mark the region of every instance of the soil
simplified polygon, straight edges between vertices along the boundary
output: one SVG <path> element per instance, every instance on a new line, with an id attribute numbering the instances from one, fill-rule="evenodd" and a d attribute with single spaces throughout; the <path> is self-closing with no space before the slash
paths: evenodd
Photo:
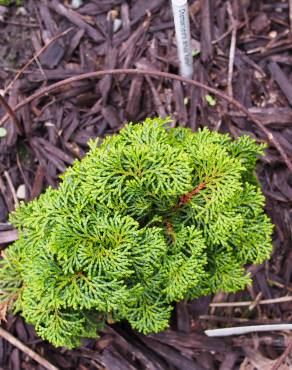
<path id="1" fill-rule="evenodd" d="M 138 122 L 149 116 L 171 116 L 174 124 L 195 129 L 205 126 L 236 137 L 246 133 L 269 145 L 265 156 L 259 160 L 257 172 L 266 200 L 266 210 L 275 225 L 273 240 L 274 250 L 272 258 L 261 265 L 248 267 L 254 284 L 244 291 L 234 294 L 219 294 L 177 304 L 169 330 L 159 334 L 144 336 L 134 331 L 125 323 L 109 326 L 103 331 L 100 339 L 87 341 L 77 350 L 56 349 L 36 336 L 32 327 L 26 324 L 21 317 L 9 314 L 2 327 L 58 368 L 75 370 L 98 369 L 119 370 L 134 369 L 173 370 L 292 369 L 290 354 L 292 336 L 289 331 L 258 333 L 220 338 L 210 338 L 203 333 L 206 329 L 260 324 L 291 323 L 292 301 L 281 302 L 279 298 L 289 296 L 292 290 L 292 206 L 292 181 L 291 172 L 292 150 L 292 74 L 290 66 L 292 59 L 292 37 L 288 1 L 272 0 L 221 0 L 189 1 L 193 49 L 194 79 L 223 92 L 228 92 L 252 114 L 249 118 L 237 107 L 212 93 L 208 98 L 206 91 L 171 79 L 134 75 L 105 76 L 99 79 L 90 78 L 65 84 L 55 91 L 37 98 L 21 107 L 16 106 L 33 94 L 59 81 L 88 72 L 116 68 L 134 68 L 178 74 L 178 64 L 170 4 L 168 0 L 88 0 L 79 9 L 71 10 L 69 0 L 27 0 L 18 8 L 12 3 L 9 8 L 0 7 L 0 88 L 11 109 L 9 117 L 2 126 L 7 130 L 0 140 L 0 244 L 2 251 L 18 236 L 8 221 L 8 215 L 23 197 L 26 201 L 34 199 L 48 186 L 57 187 L 59 175 L 77 158 L 82 158 L 88 149 L 87 143 L 90 138 L 103 137 L 117 132 L 128 121 Z M 44 369 L 24 352 L 0 337 L 0 366 L 4 369 Z M 248 307 L 210 307 L 211 303 L 252 301 Z M 4 118 L 7 108 L 3 104 L 0 108 L 0 117 Z M 31 59 L 30 65 L 18 76 L 18 71 Z M 236 43 L 234 55 L 230 50 L 231 40 Z M 268 299 L 273 299 L 269 304 L 259 304 Z M 51 39 L 46 51 L 41 49 Z M 229 65 L 234 65 L 232 74 Z"/>

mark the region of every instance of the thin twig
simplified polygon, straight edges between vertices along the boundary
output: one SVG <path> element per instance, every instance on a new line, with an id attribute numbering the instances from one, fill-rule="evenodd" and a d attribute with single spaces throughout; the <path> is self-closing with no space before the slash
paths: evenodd
<path id="1" fill-rule="evenodd" d="M 31 191 L 31 187 L 27 178 L 24 173 L 24 171 L 20 160 L 19 155 L 20 154 L 16 153 L 16 162 L 19 170 L 21 174 L 23 180 L 25 184 L 29 191 L 30 193 Z"/>
<path id="2" fill-rule="evenodd" d="M 201 315 L 197 317 L 200 320 L 209 321 L 209 322 L 213 321 L 223 323 L 229 323 L 227 324 L 234 323 L 242 324 L 255 325 L 262 325 L 273 324 L 277 324 L 281 323 L 281 318 L 272 320 L 268 319 L 253 319 L 236 317 L 226 316 L 206 315 Z"/>
<path id="3" fill-rule="evenodd" d="M 17 73 L 13 79 L 4 90 L 4 94 L 6 94 L 12 87 L 17 80 L 26 69 L 35 61 L 38 63 L 38 57 L 53 43 L 60 38 L 68 34 L 73 28 L 74 27 L 70 27 L 70 28 L 61 33 L 58 34 L 50 39 L 40 50 L 36 52 L 33 56 Z"/>
<path id="4" fill-rule="evenodd" d="M 22 129 L 17 117 L 15 113 L 15 112 L 6 101 L 0 93 L 0 102 L 6 111 L 7 112 L 7 116 L 9 116 L 13 122 L 16 128 L 18 133 L 21 133 L 22 131 Z"/>
<path id="5" fill-rule="evenodd" d="M 53 365 L 52 364 L 25 345 L 13 336 L 8 332 L 2 328 L 0 328 L 0 336 L 4 339 L 23 352 L 33 359 L 35 361 L 48 370 L 58 370 L 60 369 Z"/>
<path id="6" fill-rule="evenodd" d="M 0 25 L 2 23 L 11 25 L 16 26 L 30 28 L 39 28 L 39 25 L 32 23 L 26 23 L 11 21 L 9 21 L 1 19 L 0 21 Z"/>
<path id="7" fill-rule="evenodd" d="M 282 354 L 276 361 L 273 365 L 271 369 L 269 370 L 276 370 L 280 369 L 280 367 L 283 363 L 286 358 L 291 354 L 292 348 L 292 340 L 291 340 L 285 350 Z"/>
<path id="8" fill-rule="evenodd" d="M 19 206 L 19 202 L 17 196 L 13 183 L 9 174 L 7 171 L 4 171 L 4 175 L 6 179 L 8 186 L 10 190 L 15 204 L 15 208 Z"/>
<path id="9" fill-rule="evenodd" d="M 237 327 L 225 328 L 206 330 L 205 333 L 207 336 L 214 337 L 219 337 L 237 335 L 241 335 L 254 332 L 263 332 L 292 330 L 292 324 L 270 324 L 266 325 L 259 325 L 245 326 Z"/>
<path id="10" fill-rule="evenodd" d="M 292 32 L 292 0 L 289 0 L 289 13 L 290 29 L 291 34 Z"/>
<path id="11" fill-rule="evenodd" d="M 260 291 L 254 300 L 251 304 L 248 309 L 249 309 L 249 311 L 255 310 L 253 309 L 256 307 L 257 307 L 262 297 L 262 292 L 261 293 Z"/>
<path id="12" fill-rule="evenodd" d="M 245 107 L 238 101 L 217 89 L 208 86 L 203 83 L 170 73 L 159 71 L 142 70 L 134 69 L 113 69 L 109 70 L 106 70 L 90 72 L 71 77 L 58 82 L 49 86 L 44 87 L 28 97 L 14 107 L 14 110 L 17 111 L 34 100 L 53 92 L 66 85 L 86 79 L 98 78 L 108 74 L 113 75 L 119 75 L 123 74 L 134 75 L 153 76 L 175 80 L 186 83 L 205 90 L 223 99 L 234 106 L 241 111 L 261 130 L 268 140 L 277 150 L 288 168 L 292 173 L 292 163 L 279 142 L 273 135 L 264 125 L 261 120 L 256 117 Z M 7 113 L 0 121 L 0 127 L 8 120 L 9 116 Z"/>
<path id="13" fill-rule="evenodd" d="M 233 13 L 232 8 L 230 2 L 228 2 L 227 5 L 227 10 L 231 21 L 232 27 L 231 40 L 230 44 L 229 57 L 228 71 L 227 82 L 227 91 L 229 96 L 233 98 L 233 92 L 232 83 L 234 64 L 235 53 L 236 43 L 236 35 L 237 31 L 236 22 L 233 16 Z"/>
<path id="14" fill-rule="evenodd" d="M 237 21 L 229 27 L 224 33 L 217 38 L 213 40 L 212 41 L 212 45 L 214 45 L 218 43 L 228 36 L 232 31 L 234 28 L 234 27 L 238 30 L 239 30 L 247 25 L 245 21 L 241 22 Z"/>
<path id="15" fill-rule="evenodd" d="M 47 76 L 44 71 L 38 57 L 36 57 L 34 58 L 37 65 L 40 71 L 43 76 L 45 81 L 47 82 L 48 80 Z"/>
<path id="16" fill-rule="evenodd" d="M 211 307 L 215 307 L 219 308 L 220 306 L 221 308 L 228 307 L 242 307 L 249 306 L 255 302 L 252 301 L 244 301 L 240 302 L 228 302 L 212 303 L 208 306 Z M 291 302 L 292 300 L 292 296 L 286 296 L 277 298 L 262 300 L 258 302 L 257 303 L 257 304 L 262 305 L 278 303 Z"/>
<path id="17" fill-rule="evenodd" d="M 212 40 L 212 45 L 215 45 L 221 41 L 226 37 L 233 31 L 234 27 L 234 25 L 233 25 L 229 27 L 227 31 L 226 31 L 220 36 L 216 39 Z"/>
<path id="18" fill-rule="evenodd" d="M 285 284 L 279 282 L 272 279 L 267 279 L 267 283 L 273 285 L 282 289 L 285 289 L 289 291 L 290 292 L 292 292 L 292 288 L 288 286 Z"/>

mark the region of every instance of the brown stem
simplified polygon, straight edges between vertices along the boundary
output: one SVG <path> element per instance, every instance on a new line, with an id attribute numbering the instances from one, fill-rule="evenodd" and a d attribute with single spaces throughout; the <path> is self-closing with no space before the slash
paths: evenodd
<path id="1" fill-rule="evenodd" d="M 194 196 L 200 192 L 200 190 L 204 189 L 206 186 L 207 185 L 203 182 L 202 182 L 195 188 L 191 191 L 181 196 L 178 203 L 173 207 L 173 210 L 180 208 L 191 200 Z"/>
<path id="2" fill-rule="evenodd" d="M 207 185 L 203 182 L 202 182 L 191 191 L 185 194 L 180 197 L 178 202 L 172 209 L 172 211 L 175 211 L 180 208 L 185 204 L 189 202 L 193 197 L 194 196 L 199 193 L 199 191 L 205 188 L 206 186 Z M 167 219 L 163 222 L 165 222 L 166 229 L 168 234 L 171 238 L 174 243 L 176 239 L 176 236 L 173 228 L 173 224 Z"/>
<path id="3" fill-rule="evenodd" d="M 35 99 L 42 97 L 68 84 L 86 79 L 94 78 L 98 78 L 107 74 L 114 75 L 126 74 L 131 75 L 153 76 L 175 80 L 186 83 L 205 90 L 223 99 L 234 106 L 241 111 L 263 132 L 267 139 L 277 150 L 290 171 L 292 172 L 292 163 L 279 142 L 273 135 L 264 125 L 261 121 L 257 118 L 245 107 L 241 103 L 217 89 L 208 86 L 198 81 L 189 79 L 181 76 L 165 72 L 144 70 L 128 69 L 116 69 L 114 70 L 109 70 L 89 72 L 76 76 L 74 76 L 45 87 L 39 90 L 25 99 L 14 107 L 14 111 L 18 110 Z M 0 127 L 10 117 L 7 113 L 0 121 Z"/>

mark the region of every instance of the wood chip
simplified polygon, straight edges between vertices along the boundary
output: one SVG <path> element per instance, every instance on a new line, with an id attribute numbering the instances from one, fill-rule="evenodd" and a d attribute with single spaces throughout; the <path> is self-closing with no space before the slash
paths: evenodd
<path id="1" fill-rule="evenodd" d="M 289 81 L 289 79 L 284 73 L 277 63 L 275 62 L 271 62 L 268 66 L 272 76 L 277 83 L 283 93 L 286 97 L 289 102 L 290 105 L 292 105 L 292 85 Z"/>
<path id="2" fill-rule="evenodd" d="M 104 39 L 103 35 L 98 31 L 83 20 L 78 13 L 72 10 L 67 8 L 58 1 L 56 0 L 51 0 L 48 4 L 49 7 L 60 15 L 68 19 L 69 21 L 82 29 L 84 29 L 87 33 L 95 42 L 99 43 L 103 41 Z"/>
<path id="3" fill-rule="evenodd" d="M 9 230 L 7 231 L 0 231 L 0 244 L 4 244 L 13 242 L 17 240 L 18 240 L 18 234 L 17 230 Z"/>

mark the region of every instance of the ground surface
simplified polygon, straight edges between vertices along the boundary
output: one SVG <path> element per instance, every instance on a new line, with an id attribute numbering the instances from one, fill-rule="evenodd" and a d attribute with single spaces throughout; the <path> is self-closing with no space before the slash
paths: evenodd
<path id="1" fill-rule="evenodd" d="M 24 185 L 26 201 L 35 198 L 48 185 L 57 186 L 59 174 L 77 158 L 81 158 L 86 152 L 88 139 L 117 132 L 127 120 L 139 121 L 148 116 L 171 116 L 175 125 L 189 126 L 194 130 L 202 126 L 237 136 L 247 132 L 261 141 L 267 141 L 267 135 L 273 136 L 265 157 L 260 160 L 257 172 L 267 199 L 267 211 L 275 225 L 273 258 L 262 265 L 249 267 L 253 280 L 253 286 L 237 294 L 222 294 L 177 305 L 170 330 L 157 335 L 143 336 L 134 332 L 125 324 L 108 327 L 99 341 L 90 341 L 78 350 L 55 349 L 36 337 L 32 327 L 25 324 L 21 318 L 10 315 L 2 326 L 16 337 L 60 369 L 107 369 L 111 370 L 146 369 L 177 369 L 181 370 L 198 369 L 292 369 L 288 354 L 292 338 L 289 332 L 257 334 L 221 339 L 207 338 L 203 329 L 230 326 L 291 322 L 292 301 L 281 302 L 278 298 L 289 296 L 292 290 L 292 222 L 292 177 L 287 165 L 292 158 L 292 75 L 290 65 L 292 61 L 292 36 L 290 30 L 288 1 L 211 0 L 189 1 L 190 7 L 195 71 L 193 78 L 232 95 L 258 119 L 256 125 L 233 105 L 213 95 L 210 103 L 205 91 L 167 79 L 138 76 L 107 76 L 100 79 L 88 79 L 64 85 L 55 92 L 40 97 L 17 111 L 15 118 L 4 123 L 5 130 L 0 141 L 0 245 L 3 250 L 15 237 L 15 232 L 7 223 L 7 217 L 22 196 Z M 87 72 L 112 68 L 136 68 L 178 73 L 172 18 L 168 0 L 137 1 L 101 0 L 83 1 L 83 6 L 75 11 L 69 10 L 70 1 L 23 1 L 24 8 L 0 8 L 0 89 L 4 90 L 7 101 L 12 108 L 37 91 L 58 81 Z M 0 366 L 4 369 L 44 369 L 24 353 L 0 337 Z M 250 305 L 243 307 L 209 307 L 210 303 L 252 301 Z M 40 54 L 19 77 L 10 83 L 22 66 L 36 54 Z M 47 49 L 40 53 L 42 46 L 55 36 L 69 29 L 67 33 L 51 43 Z M 275 139 L 283 149 L 282 157 L 273 143 Z M 5 108 L 0 106 L 0 118 L 5 114 Z M 267 299 L 273 299 L 270 304 L 258 304 Z M 233 40 L 234 54 L 230 49 Z M 19 122 L 21 133 L 15 121 Z"/>

